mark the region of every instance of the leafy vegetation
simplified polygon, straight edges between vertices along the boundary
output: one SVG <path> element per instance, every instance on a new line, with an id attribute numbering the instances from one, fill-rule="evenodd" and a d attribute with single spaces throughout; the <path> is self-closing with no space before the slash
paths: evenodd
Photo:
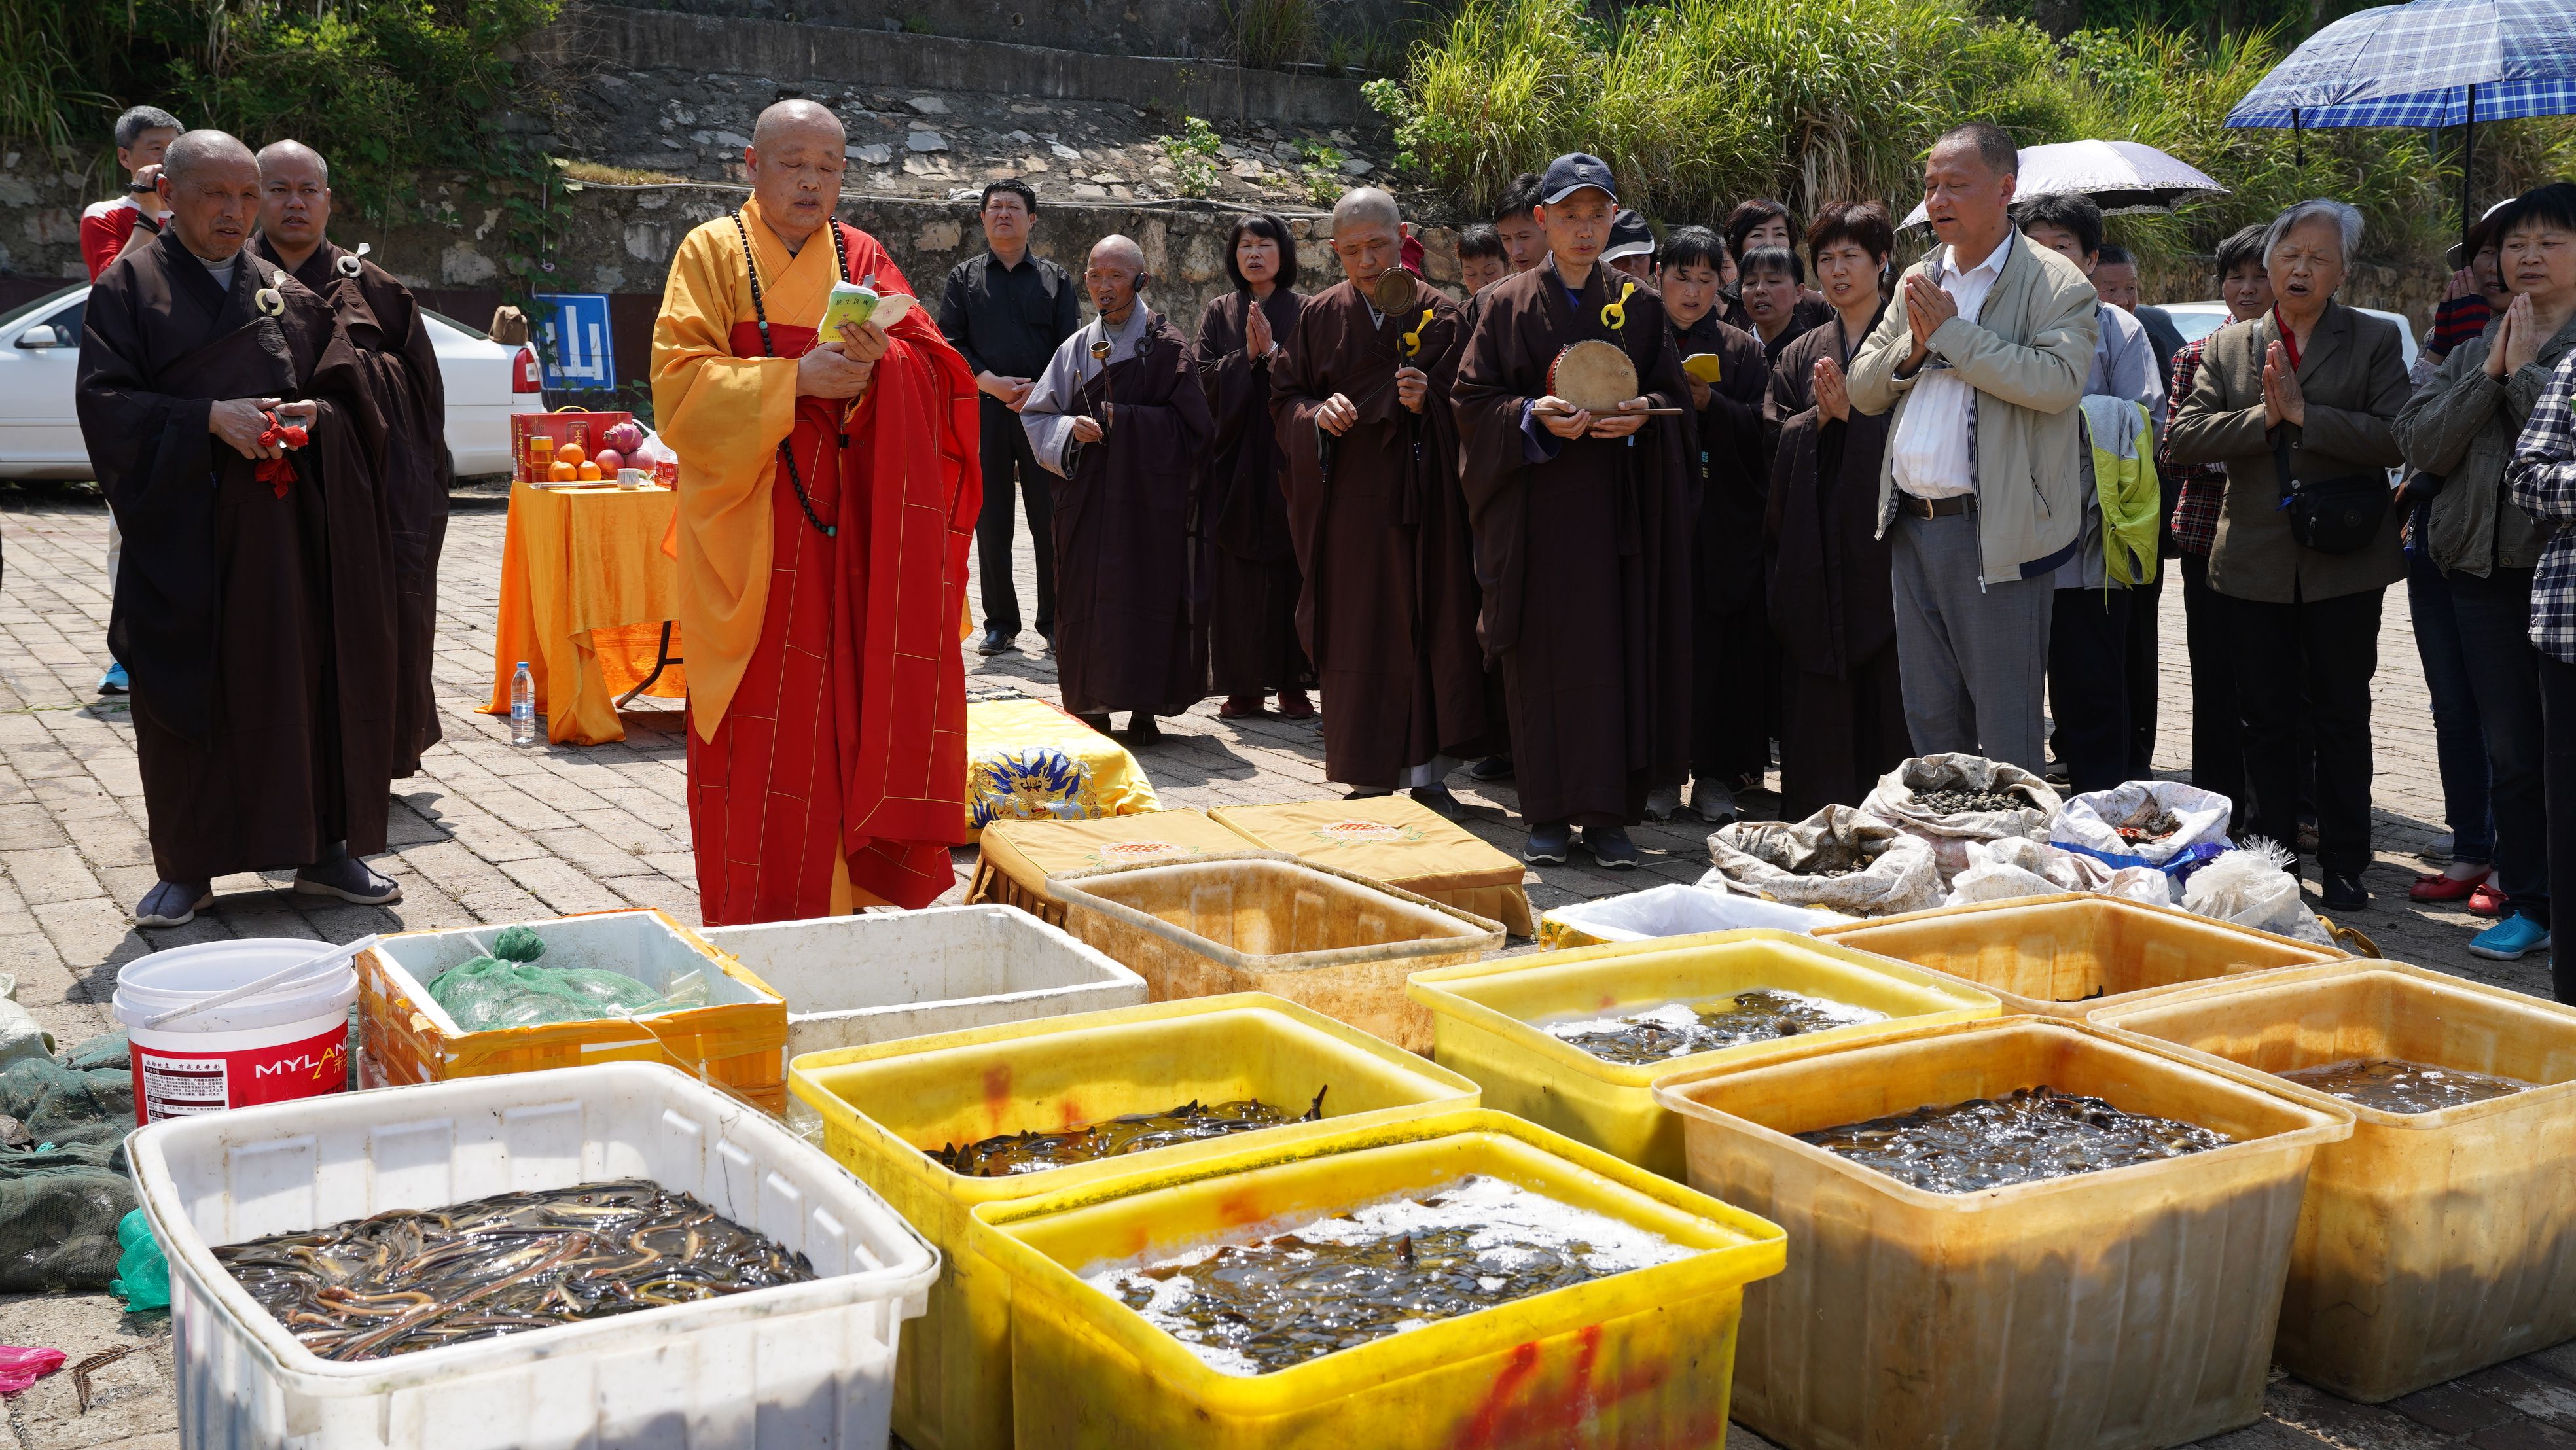
<path id="1" fill-rule="evenodd" d="M 2026 145 L 2084 138 L 2141 140 L 2215 175 L 2232 193 L 2172 217 L 2123 218 L 2123 238 L 2150 251 L 2206 251 L 2216 239 L 2303 196 L 2334 195 L 2360 206 L 2368 221 L 2365 250 L 2378 257 L 2423 256 L 2452 223 L 2458 177 L 2436 139 L 2416 130 L 2356 129 L 2305 132 L 2225 129 L 2225 112 L 2286 53 L 2275 33 L 2223 33 L 2213 40 L 2161 28 L 2081 32 L 2059 42 L 2026 21 L 1978 13 L 1968 0 L 1663 0 L 1599 21 L 1577 0 L 1466 0 L 1444 32 L 1414 48 L 1403 83 L 1372 84 L 1370 98 L 1397 123 L 1400 168 L 1482 210 L 1511 176 L 1575 148 L 1599 153 L 1649 212 L 1671 220 L 1711 220 L 1745 196 L 1778 196 L 1804 215 L 1826 200 L 1876 196 L 1904 210 L 1919 193 L 1919 158 L 1939 131 L 1970 118 L 2003 123 Z M 2576 168 L 2576 126 L 2536 120 L 2480 128 L 2480 193 L 2487 196 Z"/>
<path id="2" fill-rule="evenodd" d="M 406 213 L 429 215 L 423 178 L 456 173 L 467 180 L 466 206 L 498 213 L 506 273 L 518 294 L 539 289 L 561 181 L 543 152 L 503 128 L 519 80 L 508 57 L 514 45 L 555 18 L 556 0 L 42 0 L 0 2 L 0 134 L 74 148 L 104 161 L 113 119 L 126 105 L 158 104 L 191 125 L 228 129 L 255 147 L 286 136 L 306 141 L 329 158 L 338 208 L 384 222 Z"/>
<path id="3" fill-rule="evenodd" d="M 1182 135 L 1158 137 L 1158 141 L 1175 171 L 1174 189 L 1183 197 L 1203 197 L 1211 194 L 1217 189 L 1221 140 L 1211 123 L 1197 116 L 1183 116 Z"/>

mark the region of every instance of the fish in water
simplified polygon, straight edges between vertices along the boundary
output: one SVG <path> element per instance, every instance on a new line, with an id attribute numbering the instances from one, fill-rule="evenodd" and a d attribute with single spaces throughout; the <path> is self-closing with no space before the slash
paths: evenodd
<path id="1" fill-rule="evenodd" d="M 1318 1092 L 1303 1116 L 1253 1098 L 1206 1105 L 1195 1100 L 1159 1113 L 1130 1114 L 1048 1133 L 1029 1130 L 925 1151 L 943 1166 L 960 1175 L 998 1177 L 1040 1171 L 1238 1133 L 1320 1119 L 1328 1085 Z"/>
<path id="2" fill-rule="evenodd" d="M 1648 1010 L 1543 1024 L 1543 1031 L 1598 1058 L 1625 1065 L 1650 1065 L 1677 1057 L 1886 1019 L 1885 1012 L 1783 989 L 1756 988 L 1707 1004 L 1667 1003 Z"/>
<path id="3" fill-rule="evenodd" d="M 2124 1111 L 2099 1098 L 2058 1092 L 2044 1085 L 2015 1091 L 1999 1099 L 1982 1098 L 1800 1134 L 1799 1138 L 1919 1189 L 1942 1193 L 1966 1193 L 2173 1158 L 2225 1145 L 2231 1137 L 2187 1122 Z"/>
<path id="4" fill-rule="evenodd" d="M 215 1256 L 257 1301 L 317 1356 L 334 1361 L 368 1360 L 818 1278 L 807 1256 L 721 1216 L 700 1198 L 644 1180 L 616 1181 L 501 1194 L 437 1210 L 389 1212 L 304 1233 L 282 1234 L 214 1249 Z"/>
<path id="5" fill-rule="evenodd" d="M 2422 1114 L 2526 1091 L 2535 1085 L 2500 1076 L 2390 1059 L 2350 1059 L 2279 1073 L 2284 1079 L 2371 1109 L 2402 1114 Z"/>

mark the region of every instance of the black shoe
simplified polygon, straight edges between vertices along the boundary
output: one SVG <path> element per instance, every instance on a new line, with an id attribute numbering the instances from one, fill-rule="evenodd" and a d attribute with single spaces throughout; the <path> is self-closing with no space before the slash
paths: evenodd
<path id="1" fill-rule="evenodd" d="M 1363 800 L 1390 797 L 1394 791 L 1390 788 L 1355 787 L 1348 792 L 1343 799 L 1350 800 Z"/>
<path id="2" fill-rule="evenodd" d="M 2369 909 L 2372 899 L 2370 893 L 2363 887 L 2359 873 L 2328 870 L 2322 873 L 2323 884 L 2320 894 L 2321 903 L 2329 912 L 2348 913 Z"/>
<path id="3" fill-rule="evenodd" d="M 1010 651 L 1016 638 L 1017 630 L 1006 633 L 998 626 L 987 626 L 977 646 L 977 653 L 988 656 L 1001 654 Z"/>
<path id="4" fill-rule="evenodd" d="M 1632 870 L 1638 865 L 1639 857 L 1638 849 L 1622 827 L 1586 827 L 1583 832 L 1583 844 L 1599 867 L 1610 870 Z"/>
<path id="5" fill-rule="evenodd" d="M 1534 864 L 1563 864 L 1568 860 L 1573 832 L 1569 823 L 1531 826 L 1522 854 L 1525 861 Z"/>
<path id="6" fill-rule="evenodd" d="M 1127 730 L 1122 738 L 1132 744 L 1145 744 L 1159 741 L 1162 735 L 1155 717 L 1149 712 L 1132 712 Z"/>
<path id="7" fill-rule="evenodd" d="M 1447 820 L 1454 822 L 1464 819 L 1466 812 L 1462 804 L 1446 786 L 1435 784 L 1411 788 L 1409 793 L 1412 800 Z"/>
<path id="8" fill-rule="evenodd" d="M 1491 782 L 1511 779 L 1514 775 L 1514 764 L 1510 755 L 1496 754 L 1480 760 L 1467 769 L 1471 779 L 1482 782 Z"/>
<path id="9" fill-rule="evenodd" d="M 1072 712 L 1075 718 L 1091 729 L 1104 735 L 1112 735 L 1112 720 L 1107 712 L 1090 713 Z"/>

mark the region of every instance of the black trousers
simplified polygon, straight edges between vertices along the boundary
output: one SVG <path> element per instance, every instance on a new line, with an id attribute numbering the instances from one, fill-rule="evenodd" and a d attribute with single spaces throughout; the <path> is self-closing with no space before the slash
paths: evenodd
<path id="1" fill-rule="evenodd" d="M 2124 779 L 2148 779 L 2154 777 L 2153 758 L 2158 726 L 2158 697 L 2160 689 L 2159 619 L 2162 591 L 2175 560 L 2160 559 L 2156 576 L 2145 585 L 2130 590 L 2130 608 L 2125 635 L 2126 693 L 2130 724 L 2130 743 Z"/>
<path id="2" fill-rule="evenodd" d="M 2127 780 L 2132 738 L 2126 648 L 2132 592 L 2115 588 L 2056 589 L 2050 620 L 2047 681 L 2057 754 L 2067 770 L 2074 794 L 2112 789 Z"/>
<path id="3" fill-rule="evenodd" d="M 2547 869 L 2553 899 L 2576 901 L 2576 666 L 2539 651 L 2539 680 L 2544 719 L 2546 828 L 2548 851 Z M 2576 1005 L 2576 953 L 2553 952 L 2554 993 L 2561 1003 Z"/>
<path id="4" fill-rule="evenodd" d="M 2191 779 L 2194 786 L 2229 798 L 2232 803 L 2231 829 L 2247 829 L 2251 810 L 2246 784 L 2242 721 L 2236 702 L 2234 664 L 2228 645 L 2228 601 L 2207 585 L 2207 555 L 2184 553 L 2175 560 L 2183 582 L 2187 648 L 2193 699 Z"/>
<path id="5" fill-rule="evenodd" d="M 1770 765 L 1776 666 L 1765 605 L 1758 595 L 1747 609 L 1729 612 L 1701 609 L 1694 622 L 1693 708 L 1690 755 L 1693 778 L 1733 786 L 1738 777 L 1750 775 L 1758 782 Z"/>
<path id="6" fill-rule="evenodd" d="M 2463 573 L 2447 575 L 2464 669 L 2477 706 L 2489 774 L 2495 876 L 2513 911 L 2547 927 L 2552 922 L 2545 812 L 2543 710 L 2536 671 L 2540 653 L 2528 639 L 2534 570 L 2498 567 L 2485 578 Z"/>
<path id="7" fill-rule="evenodd" d="M 977 527 L 978 566 L 984 623 L 1008 636 L 1018 633 L 1023 624 L 1013 579 L 1014 493 L 1023 496 L 1034 544 L 1036 591 L 1035 629 L 1044 636 L 1054 634 L 1054 566 L 1051 528 L 1053 475 L 1036 461 L 1018 415 L 987 394 L 980 401 L 983 496 Z"/>
<path id="8" fill-rule="evenodd" d="M 2328 871 L 2357 874 L 2370 862 L 2372 755 L 2370 682 L 2375 671 L 2383 589 L 2376 587 L 2324 600 L 2277 603 L 2227 598 L 2228 648 L 2233 661 L 2248 781 L 2254 800 L 2252 830 L 2295 851 L 2303 722 L 2314 743 L 2313 798 L 2318 821 L 2320 864 Z"/>

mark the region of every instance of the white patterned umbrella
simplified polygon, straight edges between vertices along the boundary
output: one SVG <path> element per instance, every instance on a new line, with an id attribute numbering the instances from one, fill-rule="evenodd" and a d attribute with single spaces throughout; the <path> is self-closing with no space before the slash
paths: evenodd
<path id="1" fill-rule="evenodd" d="M 2208 175 L 2153 147 L 2130 141 L 2085 140 L 2021 148 L 2016 196 L 2022 198 L 2055 193 L 2079 193 L 2090 197 L 2108 214 L 2171 210 L 2178 202 L 2224 194 L 2226 189 Z M 1928 214 L 1919 203 L 1901 225 L 1909 227 L 1924 223 Z"/>

